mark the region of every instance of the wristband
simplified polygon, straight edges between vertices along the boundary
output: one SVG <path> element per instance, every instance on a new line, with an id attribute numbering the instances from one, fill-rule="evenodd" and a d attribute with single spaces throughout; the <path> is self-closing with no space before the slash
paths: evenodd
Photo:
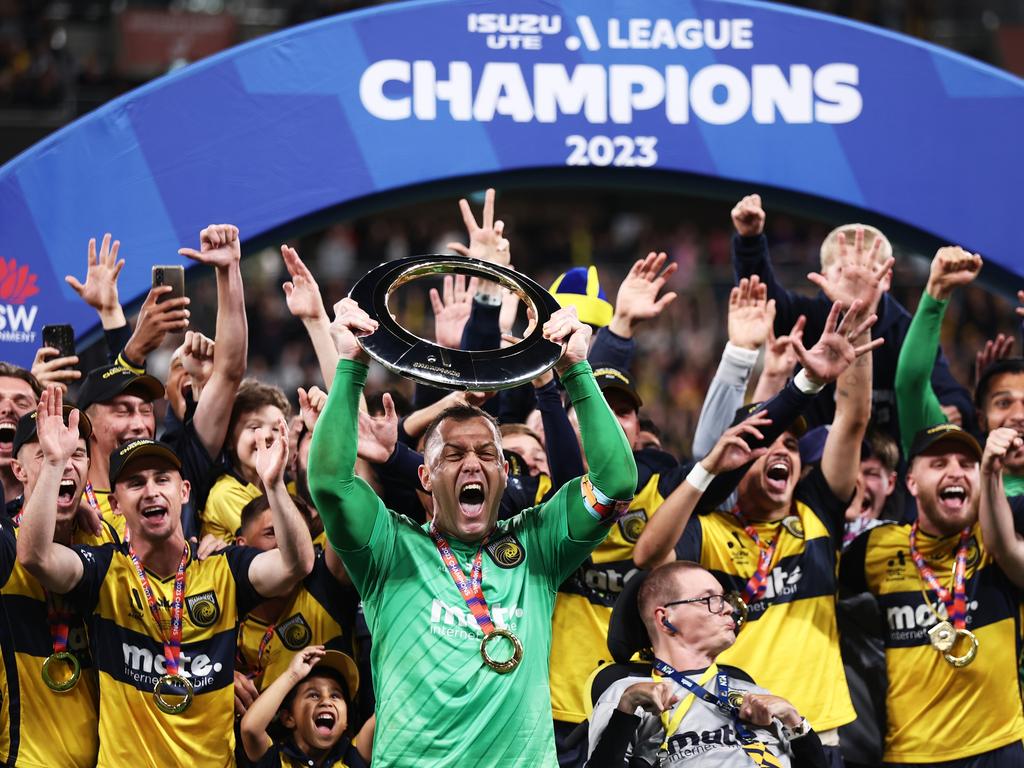
<path id="1" fill-rule="evenodd" d="M 819 384 L 812 382 L 805 369 L 801 369 L 796 375 L 793 380 L 795 385 L 802 393 L 810 395 L 816 395 L 823 390 L 826 384 Z"/>
<path id="2" fill-rule="evenodd" d="M 503 296 L 499 293 L 490 293 L 479 291 L 475 295 L 475 301 L 485 306 L 494 307 L 500 307 L 502 304 Z"/>
<path id="3" fill-rule="evenodd" d="M 812 730 L 806 718 L 802 718 L 799 724 L 795 727 L 791 728 L 783 724 L 783 728 L 784 736 L 789 740 L 797 739 L 806 735 Z"/>
<path id="4" fill-rule="evenodd" d="M 706 490 L 714 479 L 715 475 L 707 471 L 700 462 L 697 461 L 684 480 L 693 486 L 693 487 L 702 492 Z"/>

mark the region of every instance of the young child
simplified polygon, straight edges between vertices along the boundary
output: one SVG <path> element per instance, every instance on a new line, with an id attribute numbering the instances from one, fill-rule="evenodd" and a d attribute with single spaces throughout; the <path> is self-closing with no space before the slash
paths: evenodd
<path id="1" fill-rule="evenodd" d="M 287 670 L 269 685 L 250 707 L 241 720 L 242 752 L 239 756 L 239 766 L 257 768 L 284 766 L 327 768 L 368 768 L 371 757 L 374 717 L 369 719 L 357 735 L 358 748 L 347 736 L 349 703 L 354 701 L 359 681 L 357 667 L 349 655 L 317 646 L 307 646 L 295 656 Z M 268 732 L 276 714 L 281 728 L 287 732 L 284 738 L 275 742 Z"/>

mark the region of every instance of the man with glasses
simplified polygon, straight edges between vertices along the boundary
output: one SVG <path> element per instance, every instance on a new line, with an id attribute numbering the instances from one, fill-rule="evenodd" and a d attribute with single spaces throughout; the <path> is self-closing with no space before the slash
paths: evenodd
<path id="1" fill-rule="evenodd" d="M 588 766 L 667 766 L 689 761 L 716 766 L 783 766 L 790 768 L 825 765 L 821 742 L 793 705 L 757 686 L 741 669 L 715 663 L 718 656 L 736 640 L 739 596 L 724 593 L 715 576 L 694 562 L 678 561 L 657 567 L 646 578 L 637 595 L 638 609 L 654 655 L 651 677 L 630 676 L 613 683 L 598 700 L 591 717 Z"/>

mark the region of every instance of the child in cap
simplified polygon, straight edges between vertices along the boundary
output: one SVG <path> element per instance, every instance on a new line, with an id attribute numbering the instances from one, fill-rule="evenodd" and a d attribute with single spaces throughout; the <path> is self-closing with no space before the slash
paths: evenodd
<path id="1" fill-rule="evenodd" d="M 358 670 L 352 658 L 344 653 L 316 645 L 306 647 L 295 656 L 287 670 L 269 685 L 250 707 L 241 720 L 241 746 L 238 765 L 256 768 L 292 766 L 307 768 L 369 768 L 375 719 L 371 717 L 352 741 L 347 735 L 349 707 L 355 698 L 359 681 Z M 276 740 L 268 733 L 276 714 L 278 730 L 284 731 L 284 738 Z"/>

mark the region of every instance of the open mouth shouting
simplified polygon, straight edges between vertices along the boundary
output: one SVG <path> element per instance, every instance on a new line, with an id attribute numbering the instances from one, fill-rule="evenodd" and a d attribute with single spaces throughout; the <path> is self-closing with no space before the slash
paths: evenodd
<path id="1" fill-rule="evenodd" d="M 76 481 L 71 478 L 64 478 L 60 483 L 58 490 L 57 504 L 59 509 L 77 508 L 80 497 Z"/>
<path id="2" fill-rule="evenodd" d="M 765 466 L 764 477 L 765 485 L 768 492 L 774 495 L 784 495 L 788 489 L 790 478 L 792 474 L 792 464 L 788 457 L 783 455 L 770 456 Z"/>
<path id="3" fill-rule="evenodd" d="M 0 422 L 0 453 L 7 456 L 12 455 L 13 443 L 16 427 L 16 422 L 6 418 Z"/>
<path id="4" fill-rule="evenodd" d="M 961 483 L 952 483 L 940 488 L 937 495 L 939 503 L 947 510 L 951 512 L 957 512 L 961 511 L 968 505 L 969 499 L 969 494 L 967 486 Z"/>
<path id="5" fill-rule="evenodd" d="M 166 505 L 156 504 L 147 504 L 140 507 L 140 516 L 145 520 L 152 523 L 159 523 L 163 521 L 169 513 Z"/>
<path id="6" fill-rule="evenodd" d="M 313 722 L 316 734 L 321 737 L 328 738 L 333 735 L 334 729 L 338 722 L 337 716 L 335 712 L 328 710 L 322 710 L 314 714 Z"/>
<path id="7" fill-rule="evenodd" d="M 462 483 L 457 494 L 460 510 L 465 517 L 473 519 L 480 517 L 484 510 L 484 504 L 486 500 L 486 493 L 484 484 L 481 480 L 471 479 Z"/>

